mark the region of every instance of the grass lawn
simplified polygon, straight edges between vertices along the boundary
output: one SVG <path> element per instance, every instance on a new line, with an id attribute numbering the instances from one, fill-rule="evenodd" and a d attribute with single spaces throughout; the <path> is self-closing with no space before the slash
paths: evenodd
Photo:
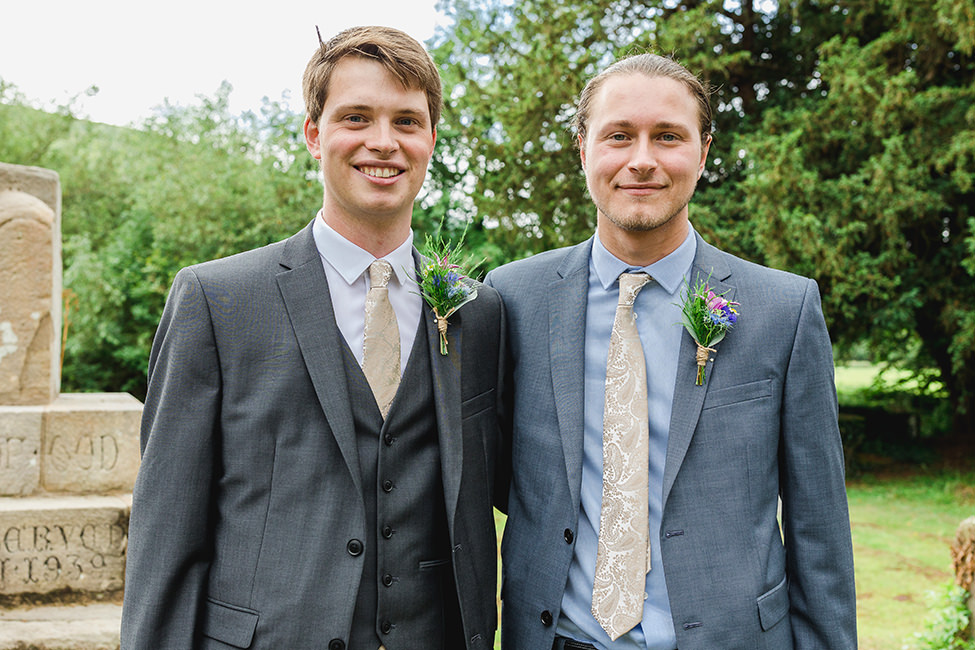
<path id="1" fill-rule="evenodd" d="M 849 482 L 848 489 L 854 546 L 860 650 L 896 650 L 909 645 L 915 632 L 922 630 L 930 611 L 929 592 L 954 581 L 949 549 L 958 525 L 964 518 L 975 515 L 975 471 L 969 471 L 942 470 L 898 476 L 869 477 Z"/>

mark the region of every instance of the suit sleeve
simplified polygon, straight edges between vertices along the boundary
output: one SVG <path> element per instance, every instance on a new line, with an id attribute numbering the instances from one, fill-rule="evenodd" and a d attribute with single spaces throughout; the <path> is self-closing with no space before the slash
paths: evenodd
<path id="1" fill-rule="evenodd" d="M 512 367 L 508 354 L 507 320 L 504 302 L 499 293 L 501 308 L 498 371 L 498 396 L 497 409 L 499 426 L 495 477 L 494 506 L 506 515 L 508 511 L 508 497 L 512 474 L 511 451 L 512 414 L 510 393 L 513 387 Z M 492 276 L 490 272 L 484 280 L 484 284 L 496 289 L 492 283 Z"/>
<path id="2" fill-rule="evenodd" d="M 209 310 L 202 286 L 193 270 L 185 269 L 176 276 L 153 344 L 149 366 L 149 382 L 141 429 L 142 461 L 134 489 L 130 523 L 120 646 L 126 650 L 191 649 L 205 592 L 210 555 L 211 501 L 221 388 L 218 355 Z"/>
<path id="3" fill-rule="evenodd" d="M 785 381 L 782 415 L 782 433 L 780 451 L 780 482 L 783 505 L 782 513 L 788 568 L 791 620 L 796 650 L 830 649 L 841 650 L 856 648 L 856 609 L 851 536 L 844 475 L 844 459 L 838 424 L 838 412 L 830 342 L 821 310 L 819 293 L 815 282 L 809 280 L 804 297 Z"/>

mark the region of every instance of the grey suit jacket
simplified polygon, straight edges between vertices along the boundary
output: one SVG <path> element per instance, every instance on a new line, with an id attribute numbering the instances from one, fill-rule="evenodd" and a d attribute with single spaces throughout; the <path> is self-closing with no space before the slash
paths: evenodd
<path id="1" fill-rule="evenodd" d="M 363 492 L 377 487 L 362 485 L 342 354 L 343 339 L 335 324 L 324 271 L 309 226 L 289 239 L 263 248 L 184 269 L 176 276 L 152 349 L 142 433 L 143 458 L 134 493 L 130 525 L 122 632 L 123 649 L 251 648 L 300 650 L 342 647 L 332 640 L 347 640 L 363 564 L 355 544 L 375 539 L 375 532 L 366 530 Z M 450 317 L 448 356 L 441 356 L 435 326 L 428 329 L 445 498 L 455 579 L 468 649 L 491 648 L 496 627 L 496 542 L 492 506 L 498 439 L 498 382 L 502 358 L 502 305 L 494 289 L 482 287 L 477 298 Z"/>
<path id="2" fill-rule="evenodd" d="M 680 650 L 776 650 L 847 649 L 856 647 L 853 563 L 830 345 L 814 281 L 754 265 L 719 251 L 698 238 L 691 280 L 709 277 L 714 291 L 740 303 L 740 320 L 718 346 L 704 386 L 695 386 L 695 343 L 683 333 L 663 481 L 663 508 L 660 544 L 674 625 Z M 583 355 L 591 239 L 583 244 L 541 254 L 494 270 L 485 281 L 498 289 L 505 303 L 513 387 L 506 392 L 513 465 L 508 518 L 503 541 L 502 642 L 505 650 L 532 650 L 551 647 L 573 549 L 572 541 L 579 515 L 583 452 L 584 366 Z M 782 501 L 782 538 L 776 516 L 779 496 Z"/>

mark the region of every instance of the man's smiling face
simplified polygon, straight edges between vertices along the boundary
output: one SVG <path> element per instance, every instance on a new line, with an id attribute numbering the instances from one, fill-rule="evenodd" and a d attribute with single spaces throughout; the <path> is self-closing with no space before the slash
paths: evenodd
<path id="1" fill-rule="evenodd" d="M 305 134 L 309 150 L 321 163 L 325 186 L 323 212 L 326 221 L 333 225 L 370 228 L 391 226 L 411 219 L 413 202 L 424 181 L 436 138 L 435 126 L 431 122 L 426 94 L 422 90 L 407 88 L 381 64 L 366 57 L 350 56 L 340 61 L 333 71 L 321 117 L 317 125 L 306 119 Z"/>

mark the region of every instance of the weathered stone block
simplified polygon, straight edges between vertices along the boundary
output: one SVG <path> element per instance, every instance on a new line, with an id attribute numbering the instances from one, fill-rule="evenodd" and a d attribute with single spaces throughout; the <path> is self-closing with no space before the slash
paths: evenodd
<path id="1" fill-rule="evenodd" d="M 35 594 L 59 591 L 100 592 L 121 589 L 123 585 L 124 563 L 131 500 L 120 497 L 89 496 L 85 497 L 42 497 L 0 498 L 0 595 Z"/>
<path id="2" fill-rule="evenodd" d="M 140 463 L 139 431 L 143 404 L 127 393 L 61 394 L 56 401 L 45 408 L 42 433 L 41 484 L 45 490 L 52 492 L 67 492 L 77 494 L 131 491 Z"/>
<path id="3" fill-rule="evenodd" d="M 38 488 L 40 477 L 40 454 L 43 407 L 37 406 L 0 406 L 0 496 L 26 496 L 31 494 Z"/>
<path id="4" fill-rule="evenodd" d="M 0 163 L 0 404 L 47 404 L 56 397 L 60 384 L 60 342 L 62 285 L 60 235 L 60 191 L 57 173 L 49 170 Z"/>

